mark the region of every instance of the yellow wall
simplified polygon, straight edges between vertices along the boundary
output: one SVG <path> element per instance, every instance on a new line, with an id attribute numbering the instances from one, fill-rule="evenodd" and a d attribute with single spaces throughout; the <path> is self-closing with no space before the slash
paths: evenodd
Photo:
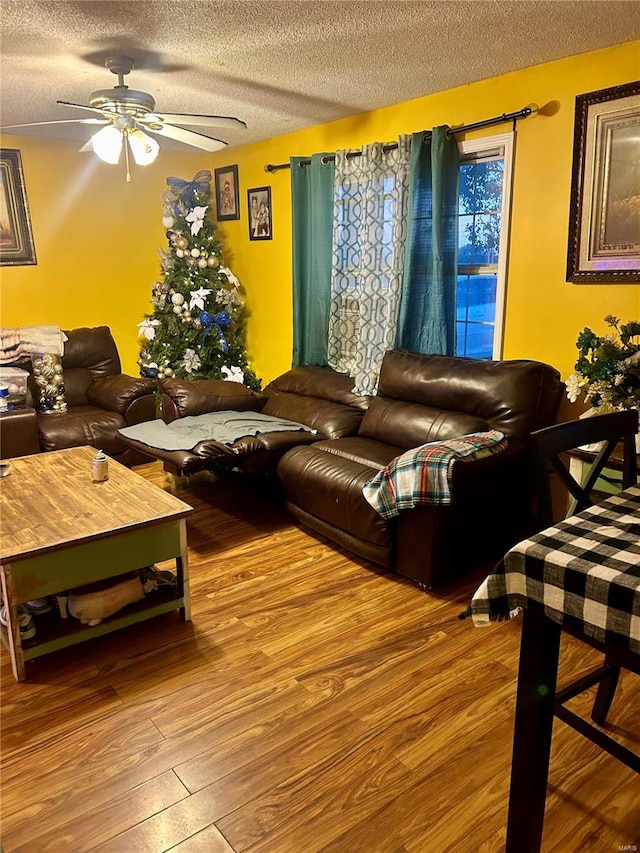
<path id="1" fill-rule="evenodd" d="M 530 103 L 558 102 L 554 116 L 533 116 L 517 123 L 504 356 L 536 358 L 552 363 L 566 376 L 575 362 L 575 338 L 585 324 L 604 331 L 603 315 L 614 312 L 624 319 L 640 318 L 640 291 L 637 285 L 574 285 L 565 281 L 575 95 L 631 81 L 640 77 L 640 41 L 547 64 L 213 155 L 163 152 L 152 166 L 134 169 L 132 184 L 126 185 L 121 167 L 106 166 L 89 154 L 79 155 L 76 144 L 4 136 L 2 146 L 21 149 L 38 257 L 37 267 L 2 268 L 1 324 L 10 325 L 50 322 L 65 326 L 110 324 L 129 372 L 137 373 L 137 324 L 149 307 L 150 290 L 159 273 L 158 249 L 165 247 L 161 200 L 168 174 L 189 178 L 199 169 L 239 164 L 241 220 L 221 223 L 218 228 L 227 250 L 227 261 L 244 285 L 249 310 L 248 351 L 257 373 L 265 382 L 290 367 L 292 345 L 290 171 L 266 174 L 264 164 L 288 162 L 290 156 L 349 148 L 446 123 L 455 126 L 520 109 Z M 273 241 L 250 241 L 248 237 L 246 190 L 267 185 L 272 187 Z M 508 131 L 508 124 L 482 131 L 483 135 Z"/>
<path id="2" fill-rule="evenodd" d="M 557 112 L 551 116 L 534 116 L 518 122 L 515 154 L 507 306 L 503 356 L 507 358 L 537 358 L 555 365 L 566 376 L 576 359 L 575 340 L 584 324 L 605 331 L 604 316 L 610 312 L 629 320 L 640 317 L 640 288 L 636 285 L 577 285 L 565 282 L 575 96 L 640 78 L 640 40 L 626 44 L 531 68 L 215 155 L 214 166 L 238 163 L 243 221 L 225 224 L 228 241 L 235 254 L 234 269 L 247 288 L 253 312 L 249 341 L 259 374 L 269 379 L 291 365 L 291 256 L 290 179 L 288 169 L 267 175 L 264 164 L 288 162 L 290 156 L 303 156 L 339 148 L 355 148 L 375 140 L 388 141 L 398 135 L 442 124 L 461 125 L 519 109 L 533 102 L 541 106 L 557 100 Z M 272 186 L 274 241 L 249 243 L 245 210 L 248 187 Z M 506 132 L 511 126 L 505 124 L 475 132 L 475 136 Z"/>
<path id="3" fill-rule="evenodd" d="M 0 268 L 0 324 L 8 327 L 45 323 L 68 327 L 109 325 L 118 344 L 124 370 L 138 376 L 136 361 L 139 350 L 136 325 L 151 308 L 150 301 L 152 286 L 160 271 L 158 250 L 166 245 L 165 230 L 162 226 L 162 196 L 168 175 L 191 176 L 199 169 L 208 167 L 209 154 L 166 152 L 153 164 L 144 168 L 133 168 L 131 184 L 125 182 L 124 166 L 108 166 L 91 153 L 79 153 L 77 143 L 5 135 L 1 140 L 3 148 L 16 148 L 20 150 L 37 258 L 37 265 Z"/>

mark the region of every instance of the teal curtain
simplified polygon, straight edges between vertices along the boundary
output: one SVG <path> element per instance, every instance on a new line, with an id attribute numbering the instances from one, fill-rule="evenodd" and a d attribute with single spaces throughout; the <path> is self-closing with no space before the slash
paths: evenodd
<path id="1" fill-rule="evenodd" d="M 403 279 L 403 288 L 395 346 L 420 353 L 455 354 L 455 303 L 457 272 L 457 226 L 459 171 L 460 157 L 455 139 L 447 137 L 447 126 L 433 128 L 430 139 L 424 141 L 424 133 L 417 133 L 412 136 L 409 188 L 409 220 Z"/>
<path id="2" fill-rule="evenodd" d="M 304 364 L 326 366 L 331 279 L 332 251 L 334 177 L 335 171 L 334 162 L 322 163 L 323 153 L 312 156 L 310 165 L 301 166 L 299 157 L 291 158 L 293 270 L 293 366 Z"/>

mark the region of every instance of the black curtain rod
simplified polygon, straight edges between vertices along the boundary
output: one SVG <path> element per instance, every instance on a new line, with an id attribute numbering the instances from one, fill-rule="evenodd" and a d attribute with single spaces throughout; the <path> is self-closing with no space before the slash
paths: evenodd
<path id="1" fill-rule="evenodd" d="M 505 122 L 513 121 L 515 126 L 515 122 L 519 119 L 528 117 L 533 111 L 532 107 L 526 106 L 520 110 L 473 123 L 450 129 L 447 133 L 449 136 Z M 279 164 L 268 164 L 264 166 L 264 170 L 269 173 L 284 169 L 290 169 L 290 163 L 283 163 Z M 383 146 L 383 150 L 385 153 L 398 147 L 398 143 L 389 143 Z M 355 150 L 347 153 L 347 157 L 350 158 L 361 156 L 362 150 Z M 323 158 L 323 162 L 327 163 L 335 160 L 335 155 L 327 155 Z M 300 160 L 300 166 L 305 166 L 311 164 L 311 159 Z M 431 137 L 431 131 L 423 131 L 425 140 Z"/>

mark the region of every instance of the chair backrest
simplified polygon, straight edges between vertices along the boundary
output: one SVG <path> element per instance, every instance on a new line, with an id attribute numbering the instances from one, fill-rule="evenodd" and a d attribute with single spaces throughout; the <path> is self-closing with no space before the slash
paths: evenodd
<path id="1" fill-rule="evenodd" d="M 538 506 L 537 521 L 541 530 L 553 524 L 552 495 L 550 475 L 554 470 L 573 498 L 566 516 L 576 514 L 594 503 L 593 490 L 603 470 L 617 446 L 621 444 L 623 452 L 622 477 L 622 487 L 626 488 L 637 483 L 637 463 L 635 439 L 638 429 L 638 410 L 630 409 L 557 424 L 532 432 L 537 463 L 538 476 L 537 499 Z M 576 480 L 560 455 L 594 443 L 602 444 L 583 483 Z"/>

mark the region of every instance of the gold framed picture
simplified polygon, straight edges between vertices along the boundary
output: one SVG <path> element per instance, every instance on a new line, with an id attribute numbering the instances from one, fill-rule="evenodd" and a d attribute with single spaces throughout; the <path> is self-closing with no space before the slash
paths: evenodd
<path id="1" fill-rule="evenodd" d="M 640 80 L 630 83 L 577 96 L 576 104 L 567 268 L 567 280 L 576 283 L 640 283 Z"/>
<path id="2" fill-rule="evenodd" d="M 20 151 L 16 149 L 1 149 L 0 154 L 0 265 L 6 266 L 28 265 L 37 263 L 22 167 Z"/>

